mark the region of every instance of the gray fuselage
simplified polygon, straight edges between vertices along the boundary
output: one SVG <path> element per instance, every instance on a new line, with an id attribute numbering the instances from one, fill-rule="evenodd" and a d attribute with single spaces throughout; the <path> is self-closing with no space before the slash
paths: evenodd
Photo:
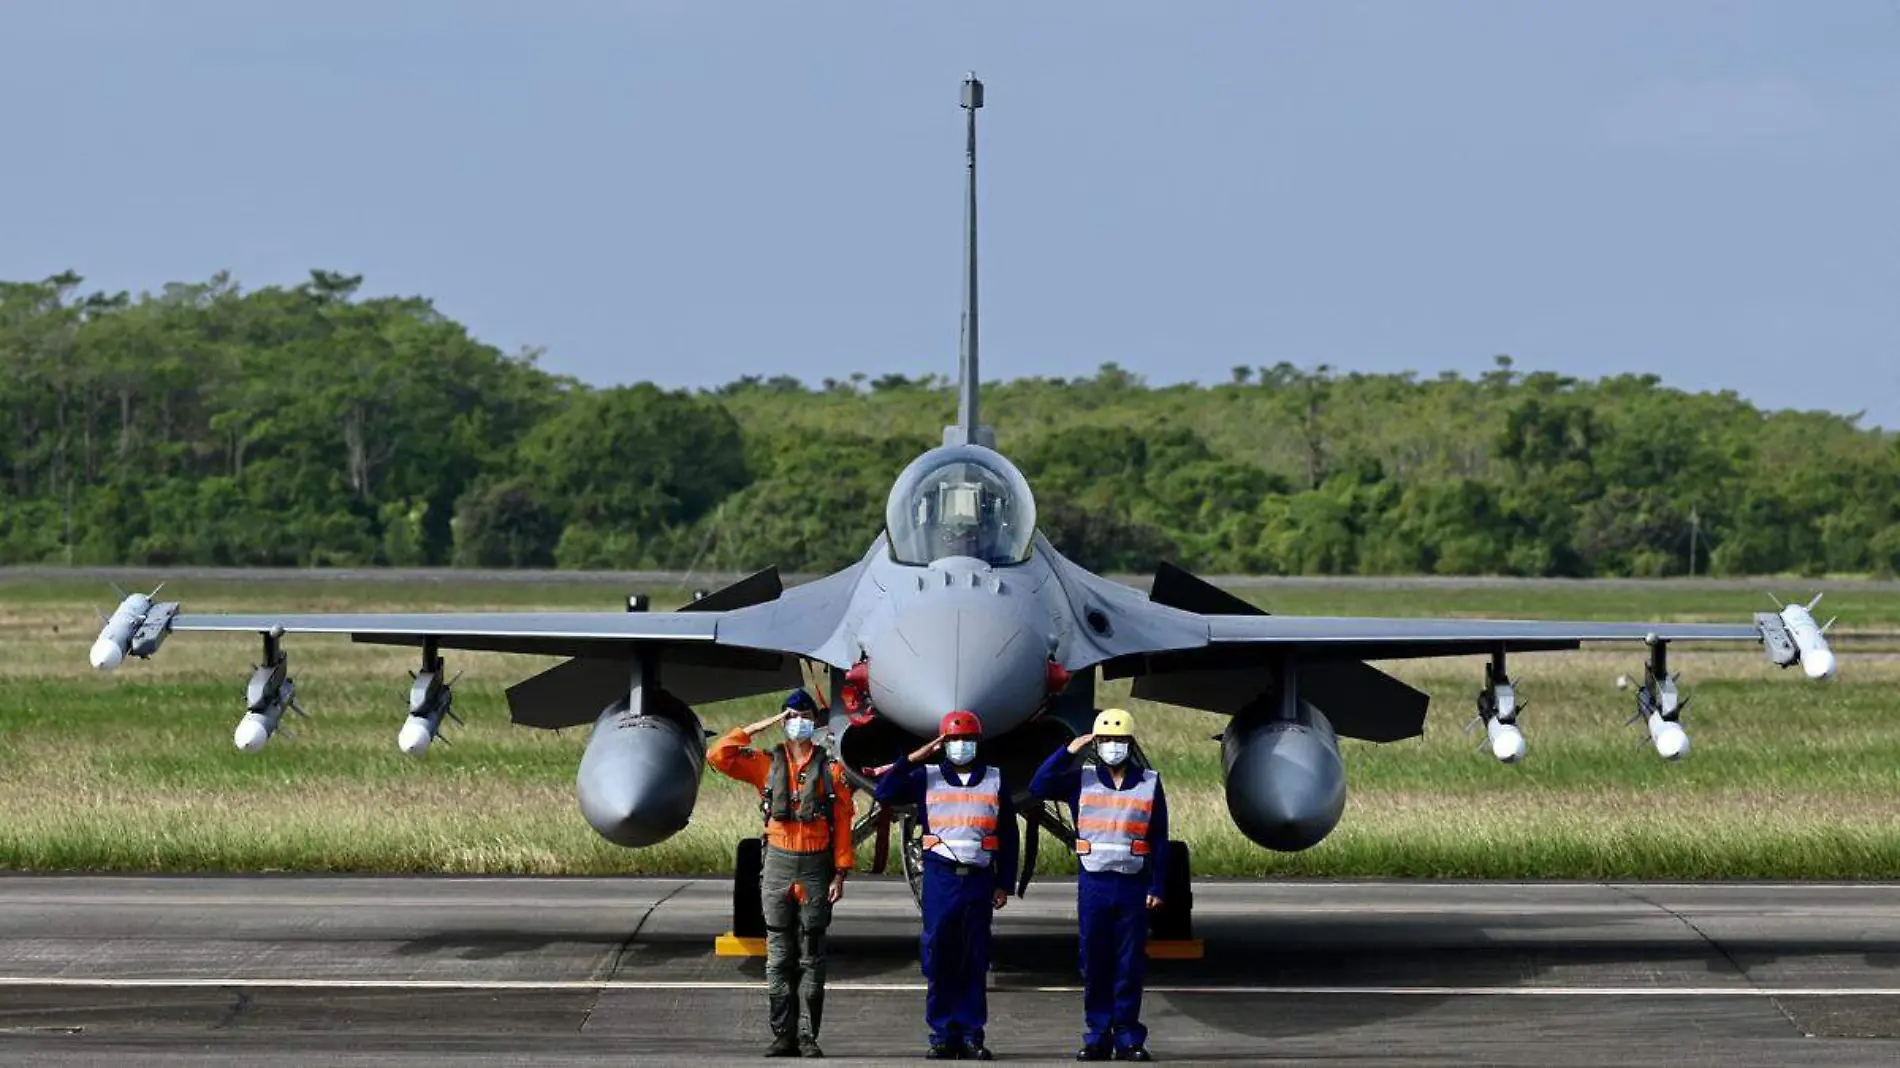
<path id="1" fill-rule="evenodd" d="M 914 736 L 935 737 L 941 717 L 954 709 L 977 712 L 989 737 L 1019 728 L 1039 710 L 1047 694 L 1048 667 L 1052 654 L 1060 658 L 1062 635 L 1068 631 L 1068 606 L 1048 560 L 1034 554 L 1023 562 L 998 567 L 970 557 L 947 557 L 925 565 L 903 565 L 885 556 L 874 558 L 860 580 L 871 609 L 858 623 L 857 640 L 868 659 L 870 696 L 877 712 Z"/>

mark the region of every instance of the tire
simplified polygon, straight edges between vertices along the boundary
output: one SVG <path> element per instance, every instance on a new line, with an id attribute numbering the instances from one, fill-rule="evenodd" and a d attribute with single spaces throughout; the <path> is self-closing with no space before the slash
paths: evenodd
<path id="1" fill-rule="evenodd" d="M 1159 940 L 1186 940 L 1192 938 L 1192 908 L 1193 904 L 1190 849 L 1186 842 L 1171 839 L 1166 845 L 1169 852 L 1169 869 L 1164 890 L 1162 907 L 1150 915 L 1150 937 Z"/>
<path id="2" fill-rule="evenodd" d="M 763 861 L 763 841 L 757 838 L 746 838 L 737 843 L 733 880 L 732 917 L 732 933 L 737 937 L 762 938 L 766 935 L 762 904 L 761 889 Z"/>
<path id="3" fill-rule="evenodd" d="M 903 869 L 907 883 L 912 893 L 915 906 L 921 914 L 923 898 L 923 856 L 921 824 L 913 810 L 902 819 L 898 836 L 898 844 Z"/>

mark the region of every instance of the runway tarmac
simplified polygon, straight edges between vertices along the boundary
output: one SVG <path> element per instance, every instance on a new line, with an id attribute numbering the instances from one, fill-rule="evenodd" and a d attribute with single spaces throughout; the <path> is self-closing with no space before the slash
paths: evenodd
<path id="1" fill-rule="evenodd" d="M 562 1064 L 753 1062 L 766 1045 L 760 961 L 715 957 L 712 939 L 727 926 L 730 886 L 719 880 L 279 877 L 0 877 L 0 1064 Z M 1206 881 L 1197 886 L 1197 933 L 1207 942 L 1204 961 L 1154 961 L 1144 1015 L 1156 1056 L 1168 1062 L 1636 1065 L 1900 1064 L 1900 886 L 1415 883 Z M 900 881 L 858 877 L 837 912 L 823 1044 L 833 1059 L 917 1057 L 923 1040 L 915 912 Z M 989 1042 L 1003 1061 L 1070 1061 L 1080 1036 L 1072 883 L 1048 881 L 999 915 Z"/>

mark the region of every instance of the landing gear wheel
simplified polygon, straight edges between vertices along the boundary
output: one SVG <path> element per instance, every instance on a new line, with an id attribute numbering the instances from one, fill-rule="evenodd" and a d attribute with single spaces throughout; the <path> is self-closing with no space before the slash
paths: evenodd
<path id="1" fill-rule="evenodd" d="M 1150 937 L 1155 940 L 1174 941 L 1186 941 L 1192 939 L 1192 908 L 1193 904 L 1190 849 L 1186 842 L 1171 839 L 1167 844 L 1169 865 L 1163 896 L 1163 905 L 1150 915 Z"/>
<path id="2" fill-rule="evenodd" d="M 923 897 L 923 850 L 921 826 L 914 811 L 903 818 L 899 843 L 899 848 L 905 877 L 912 892 L 916 906 L 921 912 Z"/>
<path id="3" fill-rule="evenodd" d="M 766 934 L 761 895 L 763 860 L 763 842 L 757 838 L 742 839 L 737 845 L 733 881 L 732 916 L 732 933 L 739 938 L 764 938 Z"/>

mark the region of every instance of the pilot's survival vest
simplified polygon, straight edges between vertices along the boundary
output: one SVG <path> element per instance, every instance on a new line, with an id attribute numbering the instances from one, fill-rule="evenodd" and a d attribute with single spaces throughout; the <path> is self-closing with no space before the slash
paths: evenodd
<path id="1" fill-rule="evenodd" d="M 827 753 L 824 748 L 815 745 L 796 786 L 791 781 L 790 763 L 784 745 L 780 744 L 771 751 L 771 763 L 765 788 L 761 791 L 761 808 L 766 821 L 800 822 L 831 821 L 835 796 Z"/>
<path id="2" fill-rule="evenodd" d="M 925 813 L 931 832 L 923 836 L 922 845 L 928 851 L 956 864 L 987 868 L 999 843 L 996 833 L 1001 811 L 1001 775 L 995 767 L 985 767 L 982 777 L 968 786 L 958 786 L 945 775 L 939 764 L 926 765 Z"/>
<path id="3" fill-rule="evenodd" d="M 1118 790 L 1103 783 L 1093 768 L 1087 768 L 1078 801 L 1075 826 L 1077 834 L 1075 847 L 1080 865 L 1090 873 L 1112 872 L 1130 874 L 1142 871 L 1150 851 L 1148 832 L 1154 808 L 1159 775 L 1151 769 L 1141 769 L 1138 780 L 1126 789 Z"/>

